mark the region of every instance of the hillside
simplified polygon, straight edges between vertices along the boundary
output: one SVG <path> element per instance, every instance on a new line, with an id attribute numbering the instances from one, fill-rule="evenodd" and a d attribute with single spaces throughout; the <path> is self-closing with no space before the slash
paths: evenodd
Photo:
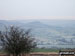
<path id="1" fill-rule="evenodd" d="M 3 30 L 4 29 L 4 25 L 8 26 L 12 25 L 19 26 L 25 29 L 32 29 L 32 34 L 33 34 L 35 39 L 36 39 L 38 45 L 44 45 L 42 46 L 47 45 L 72 45 L 70 46 L 74 45 L 75 45 L 75 28 L 74 24 L 75 26 L 75 21 L 10 21 L 0 20 L 0 27 L 1 25 L 0 29 Z M 54 47 L 56 46 L 51 46 Z M 75 46 L 72 46 L 74 47 L 75 47 Z"/>

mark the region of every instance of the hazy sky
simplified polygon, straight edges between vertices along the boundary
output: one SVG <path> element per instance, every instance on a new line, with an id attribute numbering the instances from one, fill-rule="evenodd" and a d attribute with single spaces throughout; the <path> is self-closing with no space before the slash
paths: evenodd
<path id="1" fill-rule="evenodd" d="M 8 19 L 12 20 L 17 19 L 15 20 L 20 20 L 23 19 L 21 20 L 30 19 L 75 19 L 75 0 L 0 0 L 0 19 L 10 20 Z"/>

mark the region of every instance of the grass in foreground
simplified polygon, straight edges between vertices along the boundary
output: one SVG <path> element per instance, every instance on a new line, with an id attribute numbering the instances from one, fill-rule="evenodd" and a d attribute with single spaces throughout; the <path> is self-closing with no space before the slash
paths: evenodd
<path id="1" fill-rule="evenodd" d="M 33 52 L 59 52 L 59 50 L 57 49 L 52 49 L 42 48 L 44 49 L 40 48 L 35 48 L 37 49 L 33 49 Z"/>
<path id="2" fill-rule="evenodd" d="M 58 53 L 60 51 L 58 49 L 54 49 L 46 48 L 36 48 L 31 51 L 33 52 L 54 52 Z M 1 54 L 7 53 L 4 51 L 0 51 L 0 55 Z"/>

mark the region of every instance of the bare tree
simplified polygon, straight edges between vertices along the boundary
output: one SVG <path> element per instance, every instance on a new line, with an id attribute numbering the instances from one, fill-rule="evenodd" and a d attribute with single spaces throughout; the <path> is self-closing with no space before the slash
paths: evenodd
<path id="1" fill-rule="evenodd" d="M 14 55 L 12 56 L 17 56 L 24 52 L 27 53 L 29 53 L 34 47 L 35 49 L 36 44 L 33 38 L 31 38 L 31 35 L 30 30 L 25 31 L 24 29 L 19 29 L 21 28 L 17 27 L 11 26 L 13 27 L 6 28 L 6 30 L 4 31 L 0 31 L 0 38 L 1 44 L 4 50 L 9 53 L 12 54 Z"/>

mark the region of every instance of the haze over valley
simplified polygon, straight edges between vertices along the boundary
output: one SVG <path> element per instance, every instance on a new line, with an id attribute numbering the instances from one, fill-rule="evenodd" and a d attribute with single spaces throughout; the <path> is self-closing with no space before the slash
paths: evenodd
<path id="1" fill-rule="evenodd" d="M 51 48 L 49 47 L 53 48 L 51 47 L 62 48 L 74 48 L 75 46 L 75 21 L 73 20 L 0 20 L 0 30 L 3 30 L 4 32 L 4 26 L 10 26 L 15 25 L 13 26 L 18 26 L 25 29 L 31 29 L 31 32 L 33 36 L 36 40 L 39 47 L 47 47 Z"/>

